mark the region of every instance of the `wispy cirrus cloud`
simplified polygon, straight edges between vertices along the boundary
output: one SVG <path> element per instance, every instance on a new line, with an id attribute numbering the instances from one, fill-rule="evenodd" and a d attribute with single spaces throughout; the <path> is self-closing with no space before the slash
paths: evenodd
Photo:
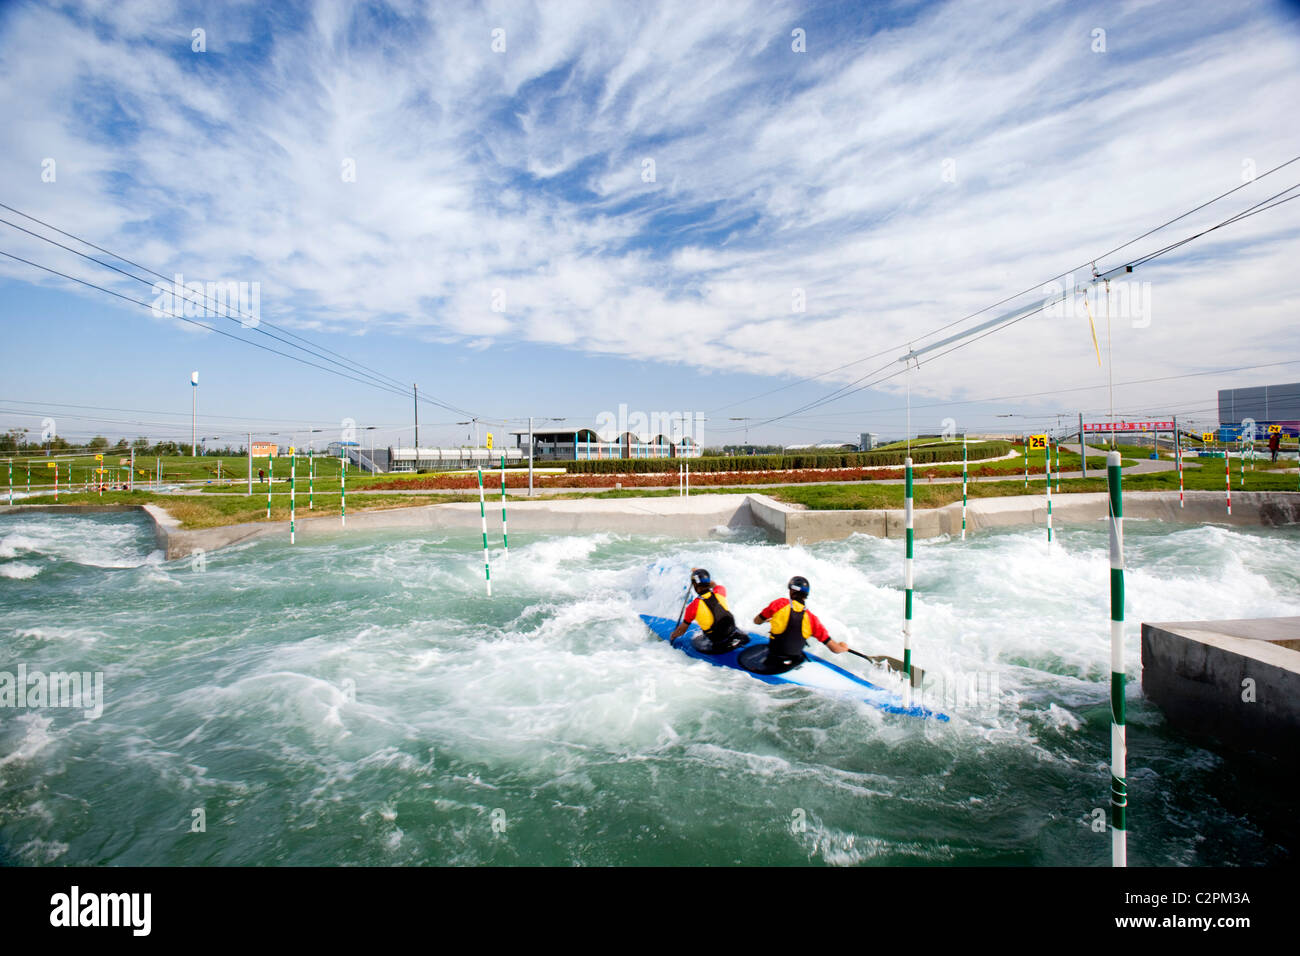
<path id="1" fill-rule="evenodd" d="M 503 340 L 775 375 L 820 370 L 910 339 L 1088 259 L 1241 180 L 1244 163 L 1262 170 L 1294 155 L 1300 35 L 1278 12 L 1180 4 L 884 4 L 854 13 L 797 4 L 349 4 L 212 6 L 138 2 L 11 7 L 0 22 L 0 108 L 6 118 L 0 169 L 11 203 L 167 272 L 260 279 L 268 318 L 304 328 L 393 329 L 428 342 L 460 341 L 478 350 Z M 1295 288 L 1289 264 L 1300 250 L 1300 202 L 1246 222 L 1143 274 L 1154 286 L 1152 323 L 1119 337 L 1151 373 L 1203 366 L 1210 338 L 1216 363 L 1257 358 L 1261 342 L 1295 346 Z M 945 396 L 969 395 L 995 376 L 1031 392 L 1096 367 L 1087 328 L 1040 320 L 975 344 L 918 378 L 918 387 Z M 1300 170 L 1243 189 L 1243 198 L 1189 220 L 1184 231 L 1300 180 Z M 105 275 L 7 233 L 4 247 L 102 282 Z M 57 184 L 39 182 L 44 158 L 57 160 Z M 4 274 L 33 281 L 31 270 L 0 262 Z M 805 29 L 807 52 L 792 50 L 792 30 Z M 207 51 L 192 51 L 192 29 L 204 29 Z"/>

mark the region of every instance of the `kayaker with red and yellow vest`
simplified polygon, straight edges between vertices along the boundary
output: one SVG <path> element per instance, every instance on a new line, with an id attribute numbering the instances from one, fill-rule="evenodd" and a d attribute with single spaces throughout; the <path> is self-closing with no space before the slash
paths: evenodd
<path id="1" fill-rule="evenodd" d="M 714 584 L 708 571 L 702 568 L 694 568 L 691 575 L 691 585 L 697 596 L 685 609 L 682 621 L 671 634 L 670 640 L 674 640 L 686 632 L 693 622 L 699 626 L 705 639 L 693 641 L 696 649 L 704 653 L 721 654 L 748 642 L 748 638 L 737 629 L 734 617 L 727 604 L 725 587 L 720 584 Z"/>
<path id="2" fill-rule="evenodd" d="M 811 637 L 818 640 L 835 653 L 844 653 L 848 648 L 848 644 L 833 640 L 822 623 L 805 605 L 811 586 L 803 576 L 793 576 L 788 583 L 789 598 L 781 598 L 773 601 L 754 618 L 754 624 L 770 623 L 770 642 L 761 662 L 758 655 L 741 656 L 742 665 L 768 673 L 779 673 L 793 668 L 804 661 L 804 642 Z"/>

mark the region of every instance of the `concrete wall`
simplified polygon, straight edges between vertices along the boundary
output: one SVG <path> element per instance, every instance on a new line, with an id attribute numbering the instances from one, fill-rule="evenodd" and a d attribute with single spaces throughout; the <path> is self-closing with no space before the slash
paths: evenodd
<path id="1" fill-rule="evenodd" d="M 671 497 L 582 500 L 511 501 L 506 508 L 511 532 L 588 533 L 612 531 L 621 533 L 656 534 L 677 537 L 708 537 L 717 527 L 736 528 L 754 526 L 746 495 L 704 495 L 688 498 Z M 338 515 L 297 518 L 295 530 L 298 540 L 312 540 L 359 530 L 400 528 L 414 531 L 437 529 L 480 530 L 481 524 L 479 504 L 475 502 L 443 504 L 367 511 L 348 515 L 345 529 Z M 288 522 L 255 522 L 209 529 L 183 530 L 161 509 L 149 506 L 165 542 L 161 545 L 168 559 L 183 557 L 199 550 L 208 551 L 267 535 L 288 539 Z M 489 542 L 500 530 L 499 502 L 488 506 Z"/>
<path id="2" fill-rule="evenodd" d="M 1234 749 L 1272 754 L 1293 764 L 1300 753 L 1300 652 L 1292 648 L 1300 638 L 1300 617 L 1251 620 L 1142 624 L 1143 692 L 1163 710 L 1170 723 L 1189 734 L 1216 740 Z"/>

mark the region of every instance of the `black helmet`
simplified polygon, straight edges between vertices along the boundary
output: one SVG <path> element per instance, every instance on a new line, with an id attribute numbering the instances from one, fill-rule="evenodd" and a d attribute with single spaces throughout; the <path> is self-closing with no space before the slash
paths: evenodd
<path id="1" fill-rule="evenodd" d="M 692 570 L 691 577 L 691 581 L 693 585 L 702 586 L 707 586 L 711 584 L 711 577 L 708 571 L 702 568 L 697 568 Z"/>
<path id="2" fill-rule="evenodd" d="M 791 593 L 797 594 L 802 598 L 807 598 L 810 592 L 810 585 L 807 579 L 804 577 L 796 575 L 789 580 L 788 587 Z"/>

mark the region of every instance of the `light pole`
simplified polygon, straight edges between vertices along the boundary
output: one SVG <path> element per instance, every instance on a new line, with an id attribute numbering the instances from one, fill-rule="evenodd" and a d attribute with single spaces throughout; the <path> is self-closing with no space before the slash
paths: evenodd
<path id="1" fill-rule="evenodd" d="M 192 393 L 192 457 L 196 457 L 196 420 L 197 398 L 197 390 L 199 378 L 198 370 L 194 370 L 191 375 Z"/>
<path id="2" fill-rule="evenodd" d="M 732 417 L 728 420 L 735 421 L 741 421 L 745 422 L 744 441 L 746 446 L 748 446 L 748 422 L 753 419 L 750 417 Z"/>
<path id="3" fill-rule="evenodd" d="M 374 458 L 374 439 L 373 432 L 377 426 L 367 426 L 364 430 L 372 432 L 370 439 L 370 457 L 371 473 L 373 477 L 376 473 Z"/>

